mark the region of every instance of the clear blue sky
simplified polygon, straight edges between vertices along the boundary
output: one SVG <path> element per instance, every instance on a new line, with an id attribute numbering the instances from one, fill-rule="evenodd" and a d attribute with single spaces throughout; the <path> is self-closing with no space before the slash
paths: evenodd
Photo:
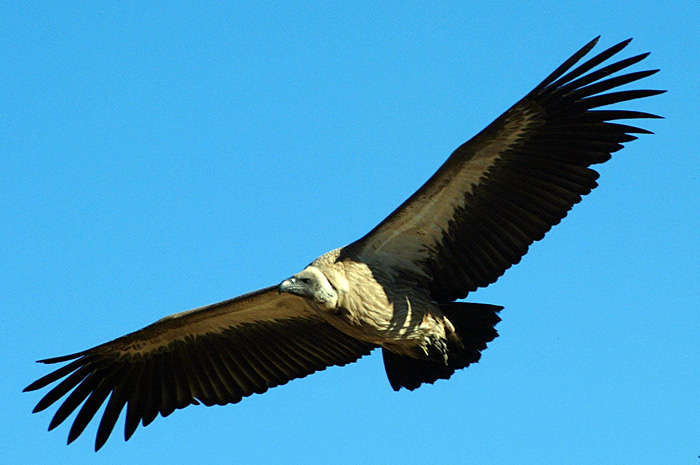
<path id="1" fill-rule="evenodd" d="M 259 2 L 253 7 L 170 2 L 109 6 L 92 3 L 0 5 L 0 271 L 0 396 L 0 453 L 3 463 L 285 463 L 696 464 L 700 453 L 700 266 L 699 109 L 700 95 L 700 3 L 696 2 L 542 2 L 421 4 L 390 3 L 324 7 Z M 644 66 L 663 70 L 644 83 L 670 92 L 630 106 L 667 117 L 642 123 L 657 134 L 633 142 L 601 168 L 600 186 L 498 283 L 469 296 L 469 300 L 504 305 L 500 334 L 478 364 L 418 391 L 394 393 L 386 380 L 379 352 L 351 366 L 327 370 L 228 407 L 190 407 L 140 430 L 125 444 L 122 422 L 101 452 L 93 453 L 95 423 L 72 446 L 65 446 L 68 424 L 46 433 L 53 411 L 30 415 L 41 393 L 21 394 L 22 387 L 48 371 L 34 360 L 81 350 L 142 327 L 164 315 L 221 300 L 283 280 L 325 251 L 346 244 L 368 231 L 428 178 L 452 150 L 498 116 L 578 48 L 600 33 L 603 48 L 633 36 L 627 55 L 652 51 Z"/>

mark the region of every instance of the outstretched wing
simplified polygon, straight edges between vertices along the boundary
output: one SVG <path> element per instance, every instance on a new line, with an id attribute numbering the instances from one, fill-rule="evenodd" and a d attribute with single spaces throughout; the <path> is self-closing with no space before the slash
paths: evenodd
<path id="1" fill-rule="evenodd" d="M 651 133 L 643 129 L 610 121 L 638 118 L 658 118 L 651 114 L 626 110 L 600 110 L 603 106 L 659 94 L 659 90 L 638 90 L 608 91 L 654 74 L 659 70 L 631 72 L 614 77 L 610 76 L 644 59 L 649 53 L 627 58 L 602 67 L 604 62 L 622 50 L 630 41 L 616 45 L 574 68 L 575 64 L 595 46 L 596 38 L 571 57 L 532 91 L 476 136 L 458 148 L 432 177 L 411 197 L 367 235 L 343 250 L 343 255 L 410 275 L 429 286 L 432 297 L 438 301 L 452 301 L 493 282 L 526 253 L 530 244 L 539 239 L 565 216 L 569 210 L 597 185 L 598 174 L 590 165 L 604 162 L 626 142 L 636 139 L 633 133 Z"/>
<path id="2" fill-rule="evenodd" d="M 43 363 L 71 362 L 27 386 L 26 391 L 33 391 L 58 382 L 35 407 L 34 412 L 42 411 L 69 393 L 57 410 L 49 426 L 49 431 L 59 425 L 82 403 L 69 432 L 69 443 L 79 436 L 108 396 L 108 402 L 98 428 L 95 449 L 99 450 L 108 438 L 122 410 L 126 405 L 125 438 L 129 439 L 140 423 L 147 427 L 159 413 L 165 417 L 177 409 L 201 402 L 206 405 L 235 403 L 254 393 L 263 393 L 268 389 L 333 365 L 345 365 L 370 352 L 375 346 L 347 336 L 323 321 L 300 297 L 279 293 L 276 287 L 270 287 L 223 302 L 166 317 L 140 330 L 85 351 L 70 355 L 39 361 Z"/>

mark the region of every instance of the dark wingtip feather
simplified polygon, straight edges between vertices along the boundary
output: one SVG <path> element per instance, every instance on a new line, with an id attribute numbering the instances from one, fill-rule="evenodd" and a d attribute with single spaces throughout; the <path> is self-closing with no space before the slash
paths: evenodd
<path id="1" fill-rule="evenodd" d="M 538 88 L 542 88 L 547 86 L 563 75 L 565 73 L 572 67 L 582 58 L 592 50 L 600 39 L 600 35 L 599 35 L 584 46 L 557 68 L 536 87 Z"/>
<path id="2" fill-rule="evenodd" d="M 632 42 L 633 38 L 629 38 L 625 40 L 624 40 L 617 44 L 612 47 L 613 48 L 619 48 L 618 52 L 625 48 Z"/>
<path id="3" fill-rule="evenodd" d="M 633 39 L 632 38 L 628 38 L 628 39 L 622 41 L 617 44 L 614 45 L 607 50 L 614 50 L 613 56 L 614 55 L 618 53 L 624 49 L 630 44 Z"/>
<path id="4" fill-rule="evenodd" d="M 575 68 L 572 66 L 592 50 L 588 49 L 582 56 L 575 55 L 568 60 L 538 86 L 537 89 L 543 89 L 550 86 L 554 88 L 558 88 L 563 86 L 567 83 L 574 85 L 574 80 L 603 63 L 624 49 L 629 43 L 631 38 L 606 49 L 589 59 Z M 601 77 L 612 73 L 644 59 L 644 56 L 639 55 L 608 66 L 597 71 L 591 74 L 597 80 Z M 556 75 L 555 79 L 550 78 Z M 603 73 L 600 77 L 597 75 Z"/>
<path id="5" fill-rule="evenodd" d="M 61 378 L 72 371 L 74 370 L 69 367 L 74 367 L 77 361 L 76 361 L 48 374 L 33 382 L 31 384 L 24 388 L 22 392 L 28 392 L 37 390 L 42 388 Z M 52 364 L 77 359 L 87 354 L 87 351 L 81 352 L 59 357 L 39 360 L 35 363 Z"/>
<path id="6" fill-rule="evenodd" d="M 38 390 L 46 386 L 54 381 L 54 373 L 49 373 L 49 374 L 33 382 L 22 390 L 22 392 L 29 392 Z"/>
<path id="7" fill-rule="evenodd" d="M 52 364 L 68 361 L 76 359 L 87 354 L 88 351 L 82 351 L 80 352 L 71 354 L 57 357 L 50 358 L 39 360 L 35 363 Z"/>
<path id="8" fill-rule="evenodd" d="M 133 413 L 133 408 L 131 416 L 129 413 L 129 405 L 132 403 L 129 400 L 129 404 L 127 407 L 127 416 L 125 421 L 124 436 L 124 440 L 127 441 L 132 437 L 139 425 L 140 419 L 137 413 Z"/>
<path id="9" fill-rule="evenodd" d="M 657 95 L 664 93 L 664 91 L 643 89 L 639 90 L 627 90 L 605 93 L 581 99 L 578 103 L 584 109 L 598 108 L 609 105 L 620 103 L 627 101 L 640 99 Z"/>
<path id="10" fill-rule="evenodd" d="M 587 114 L 592 120 L 601 121 L 611 121 L 625 119 L 663 119 L 665 117 L 645 112 L 629 110 L 589 110 Z"/>
<path id="11" fill-rule="evenodd" d="M 40 378 L 24 388 L 23 392 L 28 392 L 37 390 L 47 386 L 52 383 L 68 375 L 77 370 L 84 365 L 84 361 L 82 359 L 78 359 Z"/>

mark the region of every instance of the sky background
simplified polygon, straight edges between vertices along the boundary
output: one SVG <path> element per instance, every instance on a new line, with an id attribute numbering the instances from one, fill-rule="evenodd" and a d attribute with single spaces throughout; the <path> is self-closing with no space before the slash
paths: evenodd
<path id="1" fill-rule="evenodd" d="M 257 463 L 700 464 L 700 284 L 700 155 L 700 64 L 700 2 L 540 2 L 366 3 L 347 6 L 257 2 L 247 7 L 211 2 L 122 2 L 112 7 L 85 1 L 65 4 L 3 2 L 0 8 L 0 371 L 0 455 L 4 463 Z M 49 371 L 34 360 L 79 351 L 137 329 L 165 315 L 225 299 L 282 281 L 319 255 L 365 234 L 421 185 L 455 149 L 518 100 L 574 52 L 600 33 L 599 50 L 634 36 L 623 56 L 653 52 L 637 69 L 662 68 L 642 86 L 669 90 L 667 94 L 625 106 L 667 117 L 640 124 L 656 133 L 631 143 L 600 168 L 600 185 L 498 282 L 469 296 L 471 301 L 504 305 L 499 338 L 490 344 L 479 364 L 413 392 L 392 392 L 378 352 L 348 367 L 332 368 L 227 407 L 191 407 L 139 429 L 128 443 L 123 442 L 123 418 L 100 453 L 92 452 L 97 421 L 71 446 L 65 446 L 69 421 L 50 434 L 45 431 L 56 407 L 35 416 L 30 413 L 42 393 L 20 393 L 26 385 Z"/>

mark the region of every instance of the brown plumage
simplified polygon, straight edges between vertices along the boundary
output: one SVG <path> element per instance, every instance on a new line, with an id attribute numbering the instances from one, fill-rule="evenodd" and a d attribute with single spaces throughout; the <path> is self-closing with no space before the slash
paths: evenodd
<path id="1" fill-rule="evenodd" d="M 69 443 L 79 436 L 104 402 L 108 401 L 97 431 L 96 450 L 107 440 L 122 410 L 126 408 L 125 435 L 127 440 L 138 426 L 192 404 L 228 404 L 330 366 L 351 363 L 381 346 L 391 387 L 412 389 L 451 376 L 455 371 L 479 360 L 482 350 L 497 336 L 498 306 L 455 301 L 478 288 L 491 284 L 523 256 L 532 242 L 538 240 L 595 186 L 598 175 L 589 165 L 605 162 L 637 133 L 649 131 L 611 121 L 657 116 L 630 110 L 602 110 L 598 107 L 659 94 L 657 90 L 610 90 L 654 74 L 657 70 L 630 72 L 614 77 L 610 76 L 646 58 L 647 53 L 602 66 L 603 62 L 622 50 L 630 41 L 622 42 L 574 68 L 575 64 L 595 46 L 596 39 L 577 52 L 527 95 L 476 136 L 458 148 L 428 182 L 368 234 L 348 246 L 324 254 L 300 272 L 280 284 L 213 305 L 166 317 L 140 330 L 85 351 L 40 362 L 67 364 L 26 387 L 29 392 L 57 383 L 36 405 L 37 413 L 63 398 L 49 426 L 52 430 L 81 405 L 69 433 Z"/>

